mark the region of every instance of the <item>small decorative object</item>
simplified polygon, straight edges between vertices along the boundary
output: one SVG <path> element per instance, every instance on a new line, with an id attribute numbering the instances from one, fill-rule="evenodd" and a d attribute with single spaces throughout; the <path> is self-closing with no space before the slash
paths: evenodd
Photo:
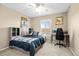
<path id="1" fill-rule="evenodd" d="M 63 16 L 59 16 L 61 17 L 56 17 L 56 21 L 55 25 L 62 25 L 63 23 Z"/>

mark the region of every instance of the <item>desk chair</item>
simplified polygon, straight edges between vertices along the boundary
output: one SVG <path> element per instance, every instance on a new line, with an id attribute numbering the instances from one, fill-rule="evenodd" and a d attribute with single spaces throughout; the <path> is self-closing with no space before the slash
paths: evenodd
<path id="1" fill-rule="evenodd" d="M 59 49 L 61 46 L 67 47 L 65 45 L 61 43 L 61 41 L 64 42 L 64 33 L 62 29 L 63 28 L 57 28 L 56 36 L 56 40 L 60 41 L 54 45 L 59 45 Z"/>

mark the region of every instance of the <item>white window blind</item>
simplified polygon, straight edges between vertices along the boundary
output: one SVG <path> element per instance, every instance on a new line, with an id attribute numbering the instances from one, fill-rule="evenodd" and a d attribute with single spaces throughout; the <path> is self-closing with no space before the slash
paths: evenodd
<path id="1" fill-rule="evenodd" d="M 49 29 L 51 24 L 50 20 L 41 20 L 40 23 L 41 28 L 44 29 Z"/>

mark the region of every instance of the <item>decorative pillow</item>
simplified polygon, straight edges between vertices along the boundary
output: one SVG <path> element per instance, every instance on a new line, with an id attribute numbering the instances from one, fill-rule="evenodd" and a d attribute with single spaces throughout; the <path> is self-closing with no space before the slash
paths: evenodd
<path id="1" fill-rule="evenodd" d="M 33 37 L 37 37 L 39 33 L 40 32 L 33 32 Z"/>
<path id="2" fill-rule="evenodd" d="M 32 32 L 28 35 L 33 35 L 33 32 Z"/>

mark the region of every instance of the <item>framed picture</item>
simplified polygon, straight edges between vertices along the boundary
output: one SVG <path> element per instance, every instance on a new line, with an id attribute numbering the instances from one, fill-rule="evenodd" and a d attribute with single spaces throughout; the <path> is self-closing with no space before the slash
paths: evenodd
<path id="1" fill-rule="evenodd" d="M 61 17 L 56 17 L 56 21 L 55 25 L 62 25 L 63 23 L 63 16 L 59 16 Z"/>
<path id="2" fill-rule="evenodd" d="M 27 25 L 27 18 L 23 17 L 21 17 L 21 28 L 28 26 Z"/>
<path id="3" fill-rule="evenodd" d="M 25 17 L 21 17 L 21 23 L 20 24 L 21 28 L 20 26 L 21 32 L 21 36 L 22 36 L 26 35 L 27 31 L 27 18 Z"/>

